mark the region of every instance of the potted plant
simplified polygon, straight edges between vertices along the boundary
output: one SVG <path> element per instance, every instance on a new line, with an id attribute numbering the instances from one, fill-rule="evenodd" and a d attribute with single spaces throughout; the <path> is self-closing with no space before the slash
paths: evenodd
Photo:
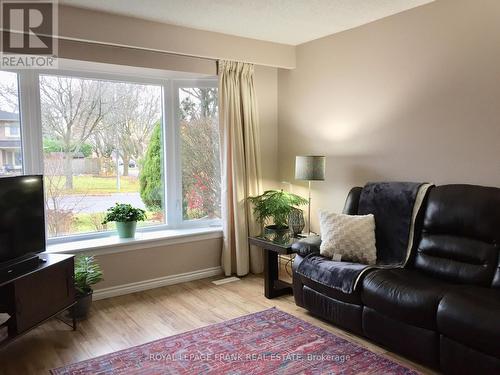
<path id="1" fill-rule="evenodd" d="M 137 221 L 144 221 L 146 218 L 146 212 L 142 209 L 132 207 L 130 204 L 123 204 L 117 203 L 112 207 L 108 209 L 102 224 L 114 221 L 120 238 L 134 238 L 136 229 Z"/>
<path id="2" fill-rule="evenodd" d="M 279 190 L 268 190 L 258 196 L 247 198 L 253 205 L 253 211 L 258 221 L 263 225 L 271 219 L 274 223 L 271 225 L 265 225 L 264 230 L 265 234 L 276 233 L 276 235 L 282 235 L 289 231 L 288 225 L 287 225 L 290 213 L 299 206 L 307 204 L 307 200 L 297 195 Z"/>
<path id="3" fill-rule="evenodd" d="M 80 320 L 86 318 L 91 307 L 93 291 L 92 286 L 103 279 L 103 275 L 101 269 L 94 256 L 78 256 L 75 260 L 75 276 L 74 280 L 76 292 L 76 304 L 71 309 L 71 314 L 73 314 L 74 318 Z"/>

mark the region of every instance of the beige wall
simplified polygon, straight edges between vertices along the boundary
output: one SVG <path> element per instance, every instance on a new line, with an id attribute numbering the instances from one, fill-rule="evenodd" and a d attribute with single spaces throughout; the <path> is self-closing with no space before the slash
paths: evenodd
<path id="1" fill-rule="evenodd" d="M 281 178 L 297 183 L 293 179 L 294 156 L 301 154 L 327 154 L 327 181 L 313 183 L 313 214 L 315 219 L 318 207 L 340 210 L 350 187 L 374 180 L 405 180 L 430 181 L 438 184 L 451 183 L 467 183 L 500 186 L 500 21 L 500 2 L 496 0 L 439 0 L 430 4 L 348 31 L 301 45 L 297 49 L 297 69 L 279 71 L 279 155 Z"/>
<path id="2" fill-rule="evenodd" d="M 291 68 L 295 67 L 295 50 L 293 46 L 233 36 L 225 34 L 205 31 L 144 20 L 137 18 L 124 16 L 67 6 L 59 6 L 59 37 L 72 40 L 85 41 L 174 53 L 184 55 L 218 59 L 227 59 L 269 66 Z"/>
<path id="3" fill-rule="evenodd" d="M 260 66 L 256 66 L 255 71 L 255 82 L 259 113 L 261 154 L 263 185 L 263 189 L 272 189 L 277 187 L 278 171 L 278 152 L 277 148 L 278 126 L 278 69 L 269 67 Z"/>
<path id="4" fill-rule="evenodd" d="M 171 275 L 176 275 L 220 266 L 221 239 L 209 239 L 205 240 L 159 247 L 153 247 L 119 253 L 99 255 L 97 257 L 103 271 L 104 279 L 95 289 L 100 289 L 164 277 Z"/>

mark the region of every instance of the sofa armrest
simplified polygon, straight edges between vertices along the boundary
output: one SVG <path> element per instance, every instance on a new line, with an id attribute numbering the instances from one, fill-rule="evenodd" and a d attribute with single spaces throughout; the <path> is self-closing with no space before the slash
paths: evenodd
<path id="1" fill-rule="evenodd" d="M 303 257 L 307 256 L 308 254 L 315 253 L 319 254 L 320 252 L 321 237 L 318 235 L 316 236 L 310 236 L 306 238 L 300 240 L 296 242 L 292 245 L 292 250 L 296 253 Z"/>

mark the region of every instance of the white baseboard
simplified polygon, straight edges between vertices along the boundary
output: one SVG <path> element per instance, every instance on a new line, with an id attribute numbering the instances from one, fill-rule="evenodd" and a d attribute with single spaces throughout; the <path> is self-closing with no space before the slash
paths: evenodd
<path id="1" fill-rule="evenodd" d="M 221 275 L 223 273 L 221 267 L 213 267 L 209 268 L 185 273 L 173 275 L 131 283 L 106 288 L 94 290 L 93 297 L 94 300 L 98 300 L 118 296 L 142 291 L 175 284 Z"/>

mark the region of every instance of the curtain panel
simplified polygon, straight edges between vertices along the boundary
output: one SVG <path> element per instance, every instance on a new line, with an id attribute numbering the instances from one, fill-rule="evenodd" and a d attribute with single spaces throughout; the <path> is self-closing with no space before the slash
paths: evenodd
<path id="1" fill-rule="evenodd" d="M 262 189 L 260 155 L 258 114 L 257 103 L 254 81 L 254 66 L 250 64 L 230 61 L 219 61 L 218 69 L 219 81 L 219 116 L 221 144 L 222 170 L 222 214 L 224 235 L 222 257 L 222 265 L 226 276 L 233 274 L 241 276 L 251 273 L 259 273 L 263 271 L 263 259 L 262 250 L 248 244 L 248 236 L 258 234 L 260 227 L 253 218 L 252 209 L 245 198 L 260 194 Z"/>

